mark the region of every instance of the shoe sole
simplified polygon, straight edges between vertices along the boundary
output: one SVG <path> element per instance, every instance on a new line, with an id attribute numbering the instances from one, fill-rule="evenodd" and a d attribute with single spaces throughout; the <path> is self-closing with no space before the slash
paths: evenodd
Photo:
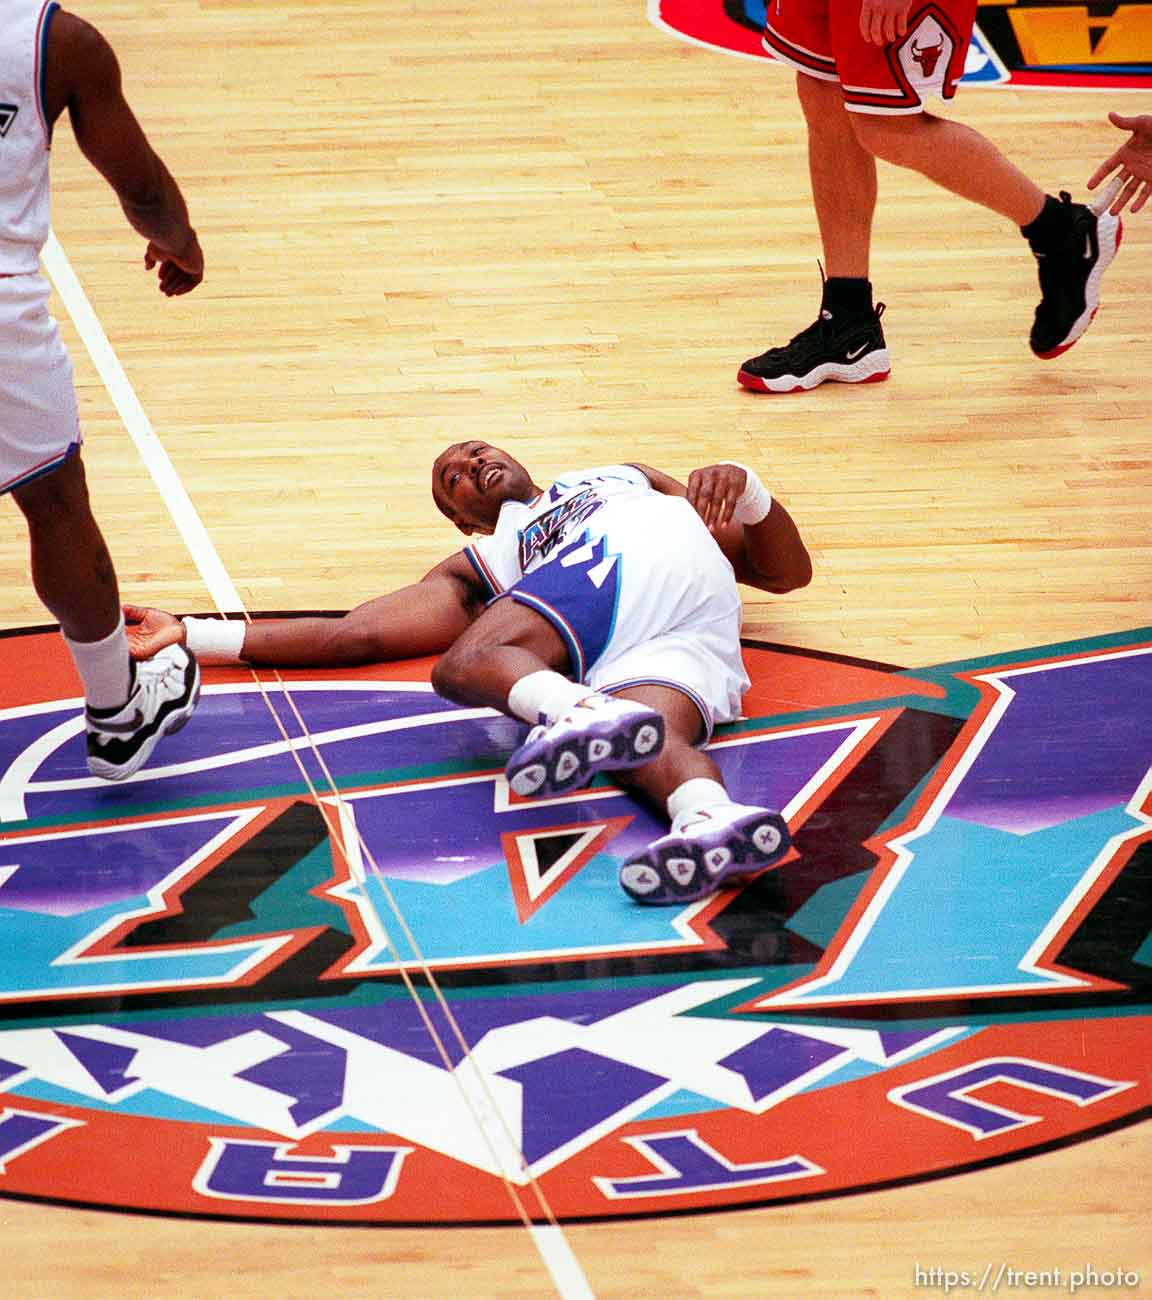
<path id="1" fill-rule="evenodd" d="M 575 735 L 558 742 L 545 739 L 521 747 L 508 762 L 505 775 L 514 794 L 527 798 L 559 794 L 586 786 L 597 772 L 625 769 L 638 766 L 657 757 L 663 749 L 665 734 L 664 718 L 652 711 L 634 717 L 619 725 L 619 729 Z"/>
<path id="2" fill-rule="evenodd" d="M 88 757 L 88 769 L 90 774 L 107 781 L 116 782 L 125 780 L 143 768 L 161 739 L 179 732 L 191 718 L 199 700 L 201 680 L 197 661 L 189 655 L 189 666 L 185 674 L 186 687 L 191 677 L 191 696 L 188 703 L 174 710 L 166 716 L 155 734 L 147 740 L 128 763 L 114 766 L 99 758 Z"/>
<path id="3" fill-rule="evenodd" d="M 629 860 L 620 870 L 619 881 L 624 892 L 638 904 L 662 906 L 683 904 L 703 898 L 737 879 L 742 880 L 778 863 L 792 847 L 787 825 L 779 813 L 759 812 L 744 817 L 730 824 L 713 840 L 668 836 Z"/>
<path id="4" fill-rule="evenodd" d="M 772 379 L 766 379 L 742 368 L 738 372 L 738 382 L 749 391 L 777 394 L 786 394 L 810 390 L 825 382 L 856 383 L 874 383 L 886 381 L 891 373 L 889 353 L 884 349 L 872 353 L 862 360 L 851 365 L 832 363 L 816 367 L 804 376 L 787 375 Z"/>
<path id="5" fill-rule="evenodd" d="M 1113 226 L 1102 230 L 1110 214 L 1104 213 L 1098 217 L 1098 232 L 1100 236 L 1100 250 L 1097 262 L 1086 284 L 1085 291 L 1086 307 L 1062 342 L 1053 348 L 1042 351 L 1032 350 L 1038 359 L 1053 359 L 1068 351 L 1087 331 L 1099 309 L 1100 301 L 1100 287 L 1103 275 L 1114 259 L 1121 245 L 1123 237 L 1123 221 L 1118 217 L 1112 218 Z"/>

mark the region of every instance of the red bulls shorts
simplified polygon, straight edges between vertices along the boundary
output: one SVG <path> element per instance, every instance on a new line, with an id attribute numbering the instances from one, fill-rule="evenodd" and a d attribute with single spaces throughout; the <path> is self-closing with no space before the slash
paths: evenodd
<path id="1" fill-rule="evenodd" d="M 921 111 L 927 95 L 950 99 L 963 72 L 978 0 L 912 0 L 906 35 L 884 47 L 870 43 L 862 36 L 859 23 L 862 0 L 768 0 L 764 45 L 770 54 L 811 77 L 840 83 L 848 110 L 873 114 L 909 114 Z"/>

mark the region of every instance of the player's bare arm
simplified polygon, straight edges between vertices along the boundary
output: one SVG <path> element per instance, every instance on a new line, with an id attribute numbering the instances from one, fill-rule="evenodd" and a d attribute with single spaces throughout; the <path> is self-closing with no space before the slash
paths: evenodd
<path id="1" fill-rule="evenodd" d="M 342 617 L 311 617 L 251 623 L 245 626 L 240 658 L 249 664 L 288 667 L 339 667 L 439 654 L 446 650 L 484 609 L 484 594 L 470 563 L 459 551 L 437 565 L 420 581 L 362 604 Z M 187 643 L 187 626 L 172 614 L 155 609 L 126 604 L 129 646 L 134 659 L 149 659 L 166 645 Z"/>
<path id="2" fill-rule="evenodd" d="M 145 268 L 159 267 L 159 287 L 168 296 L 184 295 L 203 281 L 203 256 L 179 187 L 149 142 L 125 98 L 118 59 L 106 39 L 94 27 L 70 12 L 57 11 L 50 25 L 45 72 L 44 104 L 50 128 L 67 108 L 76 140 L 82 152 L 113 188 L 131 225 L 147 242 Z"/>
<path id="3" fill-rule="evenodd" d="M 688 499 L 710 530 L 732 565 L 738 582 L 778 594 L 807 586 L 812 576 L 811 560 L 795 523 L 782 503 L 773 498 L 769 512 L 759 523 L 744 525 L 734 521 L 735 512 L 747 485 L 747 472 L 739 465 L 724 463 L 693 470 L 687 486 L 665 473 L 643 464 L 633 464 L 647 477 L 655 491 Z"/>

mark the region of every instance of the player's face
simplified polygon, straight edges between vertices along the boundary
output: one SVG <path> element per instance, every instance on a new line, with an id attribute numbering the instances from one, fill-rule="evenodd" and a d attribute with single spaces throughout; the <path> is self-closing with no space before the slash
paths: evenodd
<path id="1" fill-rule="evenodd" d="M 507 453 L 478 440 L 452 445 L 438 457 L 433 468 L 433 497 L 439 509 L 464 533 L 493 531 L 502 505 L 509 500 L 531 500 L 537 491 L 526 469 Z"/>

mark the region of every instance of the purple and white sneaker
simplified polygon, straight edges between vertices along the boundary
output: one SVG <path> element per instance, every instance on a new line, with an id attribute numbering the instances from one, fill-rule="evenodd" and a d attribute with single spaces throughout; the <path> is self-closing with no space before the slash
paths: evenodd
<path id="1" fill-rule="evenodd" d="M 664 746 L 664 718 L 657 712 L 636 702 L 592 692 L 550 724 L 537 725 L 508 760 L 505 771 L 510 788 L 520 797 L 549 796 L 585 786 L 596 772 L 636 767 L 658 756 Z"/>
<path id="2" fill-rule="evenodd" d="M 739 804 L 726 804 L 690 813 L 675 824 L 671 833 L 652 842 L 622 866 L 619 875 L 620 886 L 635 902 L 653 905 L 677 905 L 703 898 L 724 885 L 749 876 L 780 861 L 792 845 L 787 825 L 778 812 Z"/>

